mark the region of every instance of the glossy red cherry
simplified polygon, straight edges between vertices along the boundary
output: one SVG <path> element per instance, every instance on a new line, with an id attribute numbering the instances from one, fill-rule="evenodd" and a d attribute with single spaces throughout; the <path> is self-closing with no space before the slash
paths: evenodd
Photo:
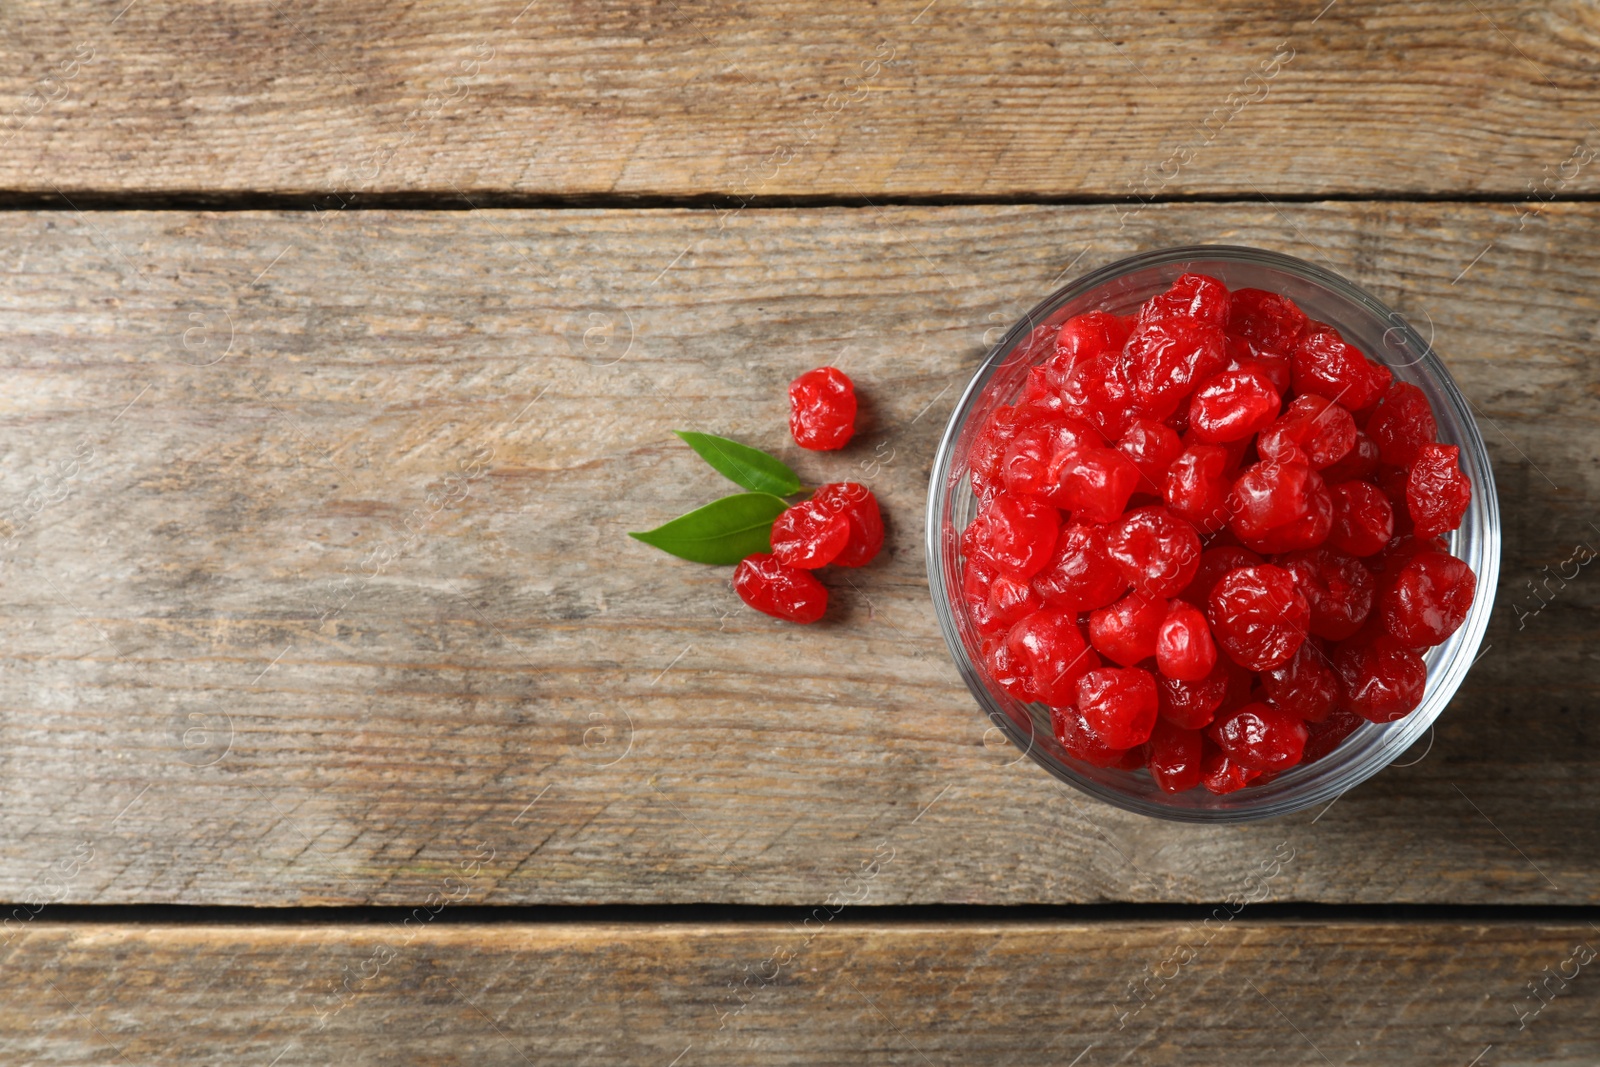
<path id="1" fill-rule="evenodd" d="M 1344 641 L 1333 650 L 1333 664 L 1341 682 L 1343 706 L 1366 720 L 1377 723 L 1392 722 L 1407 715 L 1420 704 L 1426 687 L 1426 666 L 1420 655 L 1399 643 L 1387 634 Z"/>
<path id="2" fill-rule="evenodd" d="M 1149 597 L 1162 598 L 1173 596 L 1189 584 L 1198 566 L 1201 550 L 1200 539 L 1191 525 L 1162 506 L 1148 506 L 1131 511 L 1108 529 L 1106 541 L 1107 553 L 1136 591 Z"/>
<path id="3" fill-rule="evenodd" d="M 1354 418 L 1348 410 L 1319 396 L 1307 394 L 1295 398 L 1284 412 L 1262 431 L 1256 443 L 1262 459 L 1283 461 L 1300 460 L 1317 469 L 1324 469 L 1346 456 L 1355 445 L 1358 432 Z"/>
<path id="4" fill-rule="evenodd" d="M 1203 751 L 1201 783 L 1206 790 L 1216 795 L 1225 795 L 1244 788 L 1261 775 L 1260 771 L 1250 769 L 1232 760 L 1213 743 L 1208 740 Z"/>
<path id="5" fill-rule="evenodd" d="M 1100 659 L 1089 646 L 1077 621 L 1076 613 L 1047 608 L 1024 617 L 1012 627 L 1006 638 L 1012 658 L 1028 673 L 1033 689 L 1046 704 L 1067 705 L 1076 699 L 1078 679 L 1086 672 L 1100 666 Z"/>
<path id="6" fill-rule="evenodd" d="M 846 517 L 811 499 L 790 507 L 774 521 L 771 531 L 772 554 L 786 566 L 804 569 L 815 569 L 830 563 L 843 551 L 850 537 L 850 525 Z"/>
<path id="7" fill-rule="evenodd" d="M 1199 609 L 1182 601 L 1173 601 L 1158 631 L 1155 656 L 1160 675 L 1180 681 L 1197 682 L 1208 677 L 1217 663 L 1217 650 L 1205 617 Z"/>
<path id="8" fill-rule="evenodd" d="M 1051 707 L 1051 717 L 1056 739 L 1071 757 L 1101 768 L 1115 767 L 1124 760 L 1129 750 L 1110 747 L 1095 731 L 1082 713 L 1072 704 L 1062 707 Z"/>
<path id="9" fill-rule="evenodd" d="M 1154 677 L 1147 671 L 1136 668 L 1100 668 L 1086 673 L 1079 679 L 1076 705 L 1093 731 L 1109 747 L 1126 749 L 1145 743 L 1149 738 L 1157 717 L 1158 699 Z"/>
<path id="10" fill-rule="evenodd" d="M 1310 328 L 1297 344 L 1292 354 L 1293 388 L 1297 394 L 1314 394 L 1339 404 L 1352 411 L 1360 411 L 1379 401 L 1392 376 L 1386 368 L 1373 363 L 1341 337 L 1332 327 L 1319 324 Z"/>
<path id="11" fill-rule="evenodd" d="M 1050 369 L 1054 387 L 1058 392 L 1062 390 L 1074 369 L 1087 361 L 1109 354 L 1118 354 L 1130 333 L 1130 324 L 1118 316 L 1099 309 L 1068 318 L 1062 325 L 1057 336 L 1054 353 L 1047 365 Z"/>
<path id="12" fill-rule="evenodd" d="M 1331 640 L 1344 640 L 1357 632 L 1370 615 L 1377 589 L 1376 577 L 1360 561 L 1335 549 L 1322 548 L 1282 555 L 1277 563 L 1293 575 L 1310 608 L 1310 633 Z"/>
<path id="13" fill-rule="evenodd" d="M 1200 441 L 1213 444 L 1247 439 L 1267 426 L 1279 415 L 1282 397 L 1264 368 L 1251 363 L 1234 370 L 1225 370 L 1208 378 L 1198 386 L 1190 401 L 1189 414 L 1190 431 Z"/>
<path id="14" fill-rule="evenodd" d="M 809 571 L 786 566 L 770 553 L 756 553 L 747 557 L 736 567 L 733 579 L 734 590 L 747 605 L 768 615 L 798 623 L 812 623 L 820 619 L 826 611 L 828 595 L 826 589 Z"/>
<path id="15" fill-rule="evenodd" d="M 1082 420 L 1067 415 L 1040 420 L 1020 430 L 1008 446 L 1000 466 L 1001 479 L 1008 492 L 1041 497 L 1052 502 L 1059 491 L 1059 471 L 1072 455 L 1087 447 L 1103 447 L 1105 441 L 1094 428 Z"/>
<path id="16" fill-rule="evenodd" d="M 1415 456 L 1406 484 L 1405 495 L 1408 511 L 1415 524 L 1415 534 L 1420 537 L 1432 537 L 1455 529 L 1459 526 L 1471 499 L 1471 485 L 1459 467 L 1459 450 L 1458 446 L 1429 443 L 1420 447 Z"/>
<path id="17" fill-rule="evenodd" d="M 1177 794 L 1193 788 L 1200 783 L 1204 739 L 1198 730 L 1184 729 L 1158 718 L 1152 730 L 1150 741 L 1149 771 L 1159 787 L 1168 794 Z"/>
<path id="18" fill-rule="evenodd" d="M 1229 527 L 1243 544 L 1258 552 L 1270 554 L 1312 547 L 1324 541 L 1332 527 L 1333 515 L 1332 499 L 1320 476 L 1305 463 L 1264 461 L 1251 466 L 1235 482 L 1230 498 L 1232 512 Z"/>
<path id="19" fill-rule="evenodd" d="M 1312 612 L 1293 575 L 1270 563 L 1232 570 L 1218 582 L 1211 595 L 1207 612 L 1215 640 L 1222 650 L 1240 665 L 1254 671 L 1268 670 L 1287 661 L 1305 640 Z"/>
<path id="20" fill-rule="evenodd" d="M 975 438 L 968 459 L 968 467 L 974 494 L 983 499 L 1002 485 L 1003 461 L 1012 440 L 1027 426 L 1037 419 L 1026 410 L 1015 406 L 1004 406 L 997 409 L 989 418 Z"/>
<path id="21" fill-rule="evenodd" d="M 795 440 L 801 447 L 813 450 L 835 450 L 843 447 L 853 435 L 857 404 L 853 383 L 842 371 L 832 367 L 822 367 L 807 372 L 794 380 L 788 388 L 791 405 L 790 426 Z"/>
<path id="22" fill-rule="evenodd" d="M 1157 598 L 1149 598 L 1137 593 L 1130 593 L 1112 605 L 1090 612 L 1089 637 L 1094 648 L 1108 659 L 1126 668 L 1155 656 L 1158 633 L 1168 611 L 1167 601 Z"/>
<path id="23" fill-rule="evenodd" d="M 831 562 L 836 566 L 857 567 L 868 565 L 878 554 L 884 542 L 884 529 L 880 509 L 876 498 L 870 490 L 858 483 L 846 482 L 823 485 L 812 497 L 812 503 L 843 516 L 849 524 L 849 537 L 844 548 Z"/>
<path id="24" fill-rule="evenodd" d="M 1141 475 L 1138 491 L 1158 495 L 1163 493 L 1167 480 L 1167 471 L 1183 449 L 1179 436 L 1173 429 L 1160 422 L 1142 417 L 1131 420 L 1127 431 L 1117 443 L 1116 447 L 1131 459 Z"/>
<path id="25" fill-rule="evenodd" d="M 1308 318 L 1288 297 L 1258 289 L 1247 288 L 1235 290 L 1232 294 L 1227 325 L 1228 330 L 1248 340 L 1263 350 L 1284 356 L 1290 355 L 1308 326 Z"/>
<path id="26" fill-rule="evenodd" d="M 1377 443 L 1382 463 L 1409 468 L 1422 446 L 1434 442 L 1436 435 L 1435 421 L 1426 397 L 1418 387 L 1407 382 L 1397 381 L 1389 386 L 1380 405 L 1367 420 L 1364 430 Z"/>
<path id="27" fill-rule="evenodd" d="M 1373 483 L 1358 480 L 1345 482 L 1332 486 L 1329 490 L 1333 504 L 1333 521 L 1327 540 L 1329 546 L 1358 557 L 1372 556 L 1381 551 L 1394 536 L 1394 517 L 1391 502 Z"/>
<path id="28" fill-rule="evenodd" d="M 1214 327 L 1222 327 L 1229 321 L 1230 295 L 1226 287 L 1217 279 L 1197 273 L 1187 273 L 1178 277 L 1166 292 L 1149 299 L 1141 306 L 1138 317 L 1141 323 L 1158 320 L 1186 320 Z"/>
<path id="29" fill-rule="evenodd" d="M 1033 586 L 1044 599 L 1055 606 L 1072 611 L 1089 611 L 1113 603 L 1128 587 L 1128 581 L 1107 553 L 1105 541 L 1106 527 L 1072 521 L 1061 530 L 1051 561 L 1033 577 Z"/>
<path id="30" fill-rule="evenodd" d="M 1307 727 L 1301 719 L 1287 712 L 1263 703 L 1251 703 L 1217 720 L 1205 731 L 1229 759 L 1247 768 L 1266 772 L 1284 770 L 1300 762 L 1308 735 Z"/>
<path id="31" fill-rule="evenodd" d="M 978 551 L 1002 572 L 1021 578 L 1030 577 L 1042 569 L 1052 558 L 1060 525 L 1060 516 L 1058 510 L 1032 498 L 997 494 L 973 522 L 980 524 L 977 536 Z"/>
<path id="32" fill-rule="evenodd" d="M 1408 647 L 1426 647 L 1440 644 L 1462 625 L 1473 601 L 1477 578 L 1466 563 L 1448 554 L 1434 551 L 1421 551 L 1405 562 L 1383 593 L 1381 604 L 1381 620 L 1388 633 Z"/>
<path id="33" fill-rule="evenodd" d="M 1229 457 L 1226 449 L 1219 446 L 1199 444 L 1190 446 L 1172 462 L 1166 476 L 1163 496 L 1170 511 L 1189 522 L 1202 533 L 1214 533 L 1227 525 L 1231 513 L 1229 505 L 1232 483 L 1228 473 Z"/>
<path id="34" fill-rule="evenodd" d="M 1119 438 L 1126 429 L 1129 420 L 1135 413 L 1132 409 L 1132 391 L 1125 374 L 1120 353 L 1108 352 L 1084 362 L 1075 368 L 1062 392 L 1063 406 L 1067 413 L 1084 419 L 1093 425 L 1110 441 Z"/>
<path id="35" fill-rule="evenodd" d="M 1190 318 L 1165 318 L 1142 322 L 1129 337 L 1122 358 L 1123 375 L 1134 403 L 1140 413 L 1163 420 L 1170 416 L 1201 381 L 1222 370 L 1226 362 L 1223 334 L 1219 327 L 1204 325 Z"/>
<path id="36" fill-rule="evenodd" d="M 983 651 L 983 662 L 989 676 L 1008 693 L 1017 699 L 1026 703 L 1038 702 L 1041 698 L 1033 687 L 1032 679 L 1025 662 L 1013 654 L 1007 636 L 1003 634 L 986 639 Z"/>
<path id="37" fill-rule="evenodd" d="M 1121 515 L 1139 482 L 1140 475 L 1132 460 L 1119 450 L 1110 448 L 1087 448 L 1075 453 L 1059 470 L 1060 490 L 1056 500 L 1077 518 L 1103 523 L 1111 522 Z"/>
<path id="38" fill-rule="evenodd" d="M 1222 705 L 1236 671 L 1243 673 L 1242 669 L 1232 666 L 1227 657 L 1218 657 L 1213 669 L 1204 679 L 1194 682 L 1181 681 L 1162 675 L 1157 676 L 1159 704 L 1158 709 L 1160 717 L 1175 725 L 1188 729 L 1201 729 L 1213 721 L 1216 712 Z"/>
<path id="39" fill-rule="evenodd" d="M 1260 674 L 1264 689 L 1273 706 L 1308 722 L 1320 722 L 1327 718 L 1337 704 L 1339 696 L 1339 682 L 1329 660 L 1313 641 L 1308 640 L 1286 663 Z"/>

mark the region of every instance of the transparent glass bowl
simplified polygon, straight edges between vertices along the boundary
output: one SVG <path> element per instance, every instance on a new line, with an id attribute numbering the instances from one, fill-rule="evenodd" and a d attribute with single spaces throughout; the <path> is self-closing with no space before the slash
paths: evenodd
<path id="1" fill-rule="evenodd" d="M 1015 745 L 1056 777 L 1101 800 L 1134 812 L 1174 820 L 1220 822 L 1266 818 L 1325 803 L 1380 771 L 1420 738 L 1444 709 L 1474 661 L 1490 617 L 1498 574 L 1501 534 L 1497 501 L 1488 454 L 1466 402 L 1433 350 L 1402 317 L 1344 278 L 1293 257 L 1245 247 L 1199 246 L 1156 251 L 1121 260 L 1074 281 L 1046 299 L 1009 330 L 978 369 L 951 418 L 940 445 L 931 476 L 927 521 L 929 580 L 936 613 L 956 665 L 981 708 Z M 982 666 L 979 635 L 960 596 L 962 572 L 958 538 L 977 510 L 967 473 L 972 442 L 992 412 L 1020 397 L 1030 365 L 1028 339 L 1052 331 L 1070 316 L 1097 309 L 1126 315 L 1186 271 L 1212 275 L 1232 289 L 1252 287 L 1288 295 L 1314 320 L 1332 324 L 1352 344 L 1422 390 L 1434 409 L 1440 441 L 1460 447 L 1462 466 L 1473 487 L 1472 501 L 1459 529 L 1450 535 L 1451 550 L 1477 573 L 1477 596 L 1463 625 L 1447 641 L 1427 652 L 1428 681 L 1423 703 L 1407 717 L 1387 725 L 1365 724 L 1322 760 L 1287 770 L 1269 783 L 1217 797 L 1200 788 L 1173 796 L 1161 791 L 1146 772 L 1097 768 L 1069 757 L 1055 739 L 1046 706 L 1021 702 L 988 679 Z"/>

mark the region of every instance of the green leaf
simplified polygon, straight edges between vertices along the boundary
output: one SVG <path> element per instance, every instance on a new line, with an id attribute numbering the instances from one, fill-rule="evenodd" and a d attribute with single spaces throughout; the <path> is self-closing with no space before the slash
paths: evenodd
<path id="1" fill-rule="evenodd" d="M 785 496 L 800 492 L 803 486 L 796 474 L 784 463 L 761 450 L 718 436 L 696 432 L 678 431 L 677 435 L 716 470 L 741 487 L 754 492 Z"/>
<path id="2" fill-rule="evenodd" d="M 734 565 L 752 553 L 771 552 L 770 535 L 773 522 L 789 505 L 777 495 L 756 492 L 728 496 L 690 512 L 653 530 L 628 533 L 631 537 L 679 557 L 696 562 L 717 565 Z"/>

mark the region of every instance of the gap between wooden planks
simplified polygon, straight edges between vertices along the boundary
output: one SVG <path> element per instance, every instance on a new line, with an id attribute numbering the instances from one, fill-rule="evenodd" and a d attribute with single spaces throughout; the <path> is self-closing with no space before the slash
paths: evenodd
<path id="1" fill-rule="evenodd" d="M 1585 574 L 1530 617 L 1527 584 L 1592 536 L 1597 488 L 1596 205 L 1558 205 L 1526 227 L 1505 204 L 1240 204 L 1154 206 L 1122 221 L 1111 208 L 916 208 L 718 213 L 705 211 L 142 213 L 17 212 L 0 215 L 0 351 L 10 386 L 0 404 L 0 495 L 10 527 L 0 596 L 0 739 L 6 818 L 0 826 L 0 895 L 15 900 L 224 904 L 419 903 L 441 896 L 494 903 L 814 902 L 842 892 L 867 902 L 1209 901 L 1244 895 L 1243 873 L 1290 849 L 1267 897 L 1330 902 L 1584 903 L 1596 900 L 1595 588 Z M 1483 420 L 1506 515 L 1503 604 L 1483 659 L 1416 765 L 1394 768 L 1319 813 L 1228 829 L 1166 825 L 1093 805 L 996 743 L 949 664 L 928 604 L 920 547 L 926 469 L 945 419 L 988 342 L 1061 280 L 1137 250 L 1204 240 L 1259 245 L 1321 261 L 1374 290 L 1430 334 Z M 719 570 L 680 563 L 624 537 L 730 490 L 670 434 L 683 427 L 721 432 L 786 455 L 809 483 L 854 476 L 873 485 L 890 516 L 889 550 L 872 568 L 829 576 L 836 604 L 827 624 L 801 631 L 743 610 Z M 838 456 L 803 455 L 786 440 L 784 384 L 799 370 L 832 360 L 857 378 L 867 402 L 858 444 Z"/>

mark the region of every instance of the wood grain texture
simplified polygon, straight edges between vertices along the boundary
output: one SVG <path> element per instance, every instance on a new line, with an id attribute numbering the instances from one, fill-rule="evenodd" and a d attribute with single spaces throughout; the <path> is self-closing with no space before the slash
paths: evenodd
<path id="1" fill-rule="evenodd" d="M 197 5 L 170 0 L 11 3 L 0 51 L 0 191 L 53 196 L 282 194 L 334 207 L 383 193 L 479 196 L 965 197 L 1460 193 L 1536 196 L 1594 194 L 1600 14 L 1577 0 L 1538 5 L 1401 0 L 1305 0 L 1266 6 L 1234 1 L 889 0 L 865 4 L 786 0 L 734 4 L 585 0 L 407 5 L 259 0 Z"/>
<path id="2" fill-rule="evenodd" d="M 1597 935 L 1588 924 L 1253 923 L 1247 918 L 1177 923 L 897 925 L 834 923 L 809 929 L 794 924 L 661 927 L 631 925 L 227 926 L 53 925 L 38 919 L 3 948 L 0 1046 L 11 1061 L 53 1065 L 100 1063 L 451 1064 L 634 1064 L 641 1065 L 1047 1063 L 1303 1063 L 1590 1064 L 1600 1040 L 1600 986 L 1593 973 Z M 1537 1000 L 1527 987 L 1549 981 Z"/>
<path id="3" fill-rule="evenodd" d="M 901 208 L 886 210 L 401 213 L 11 213 L 0 215 L 0 352 L 9 386 L 0 402 L 5 569 L 0 599 L 0 899 L 265 904 L 422 901 L 452 880 L 473 902 L 819 901 L 854 886 L 866 902 L 1217 901 L 1280 846 L 1296 854 L 1264 891 L 1276 900 L 1591 903 L 1600 898 L 1594 651 L 1598 588 L 1591 569 L 1534 600 L 1524 587 L 1600 536 L 1600 364 L 1595 357 L 1600 206 L 1561 204 L 1522 228 L 1506 206 L 1368 204 L 1155 206 L 1121 223 L 1112 208 Z M 1393 768 L 1321 812 L 1231 829 L 1175 826 L 1110 811 L 1059 786 L 988 732 L 947 658 L 928 601 L 920 546 L 926 475 L 941 427 L 988 342 L 1059 279 L 1144 248 L 1205 241 L 1251 244 L 1318 259 L 1369 287 L 1428 331 L 1482 416 L 1507 518 L 1501 602 L 1487 652 L 1414 766 Z M 891 530 L 884 558 L 860 572 L 833 574 L 830 620 L 803 631 L 746 611 L 727 587 L 728 571 L 679 562 L 624 537 L 730 490 L 670 433 L 684 426 L 726 434 L 786 456 L 809 484 L 858 476 L 880 494 Z M 866 412 L 857 440 L 842 454 L 802 454 L 786 437 L 784 385 L 797 371 L 833 360 L 861 383 Z M 863 885 L 858 872 L 885 848 L 895 855 Z"/>

